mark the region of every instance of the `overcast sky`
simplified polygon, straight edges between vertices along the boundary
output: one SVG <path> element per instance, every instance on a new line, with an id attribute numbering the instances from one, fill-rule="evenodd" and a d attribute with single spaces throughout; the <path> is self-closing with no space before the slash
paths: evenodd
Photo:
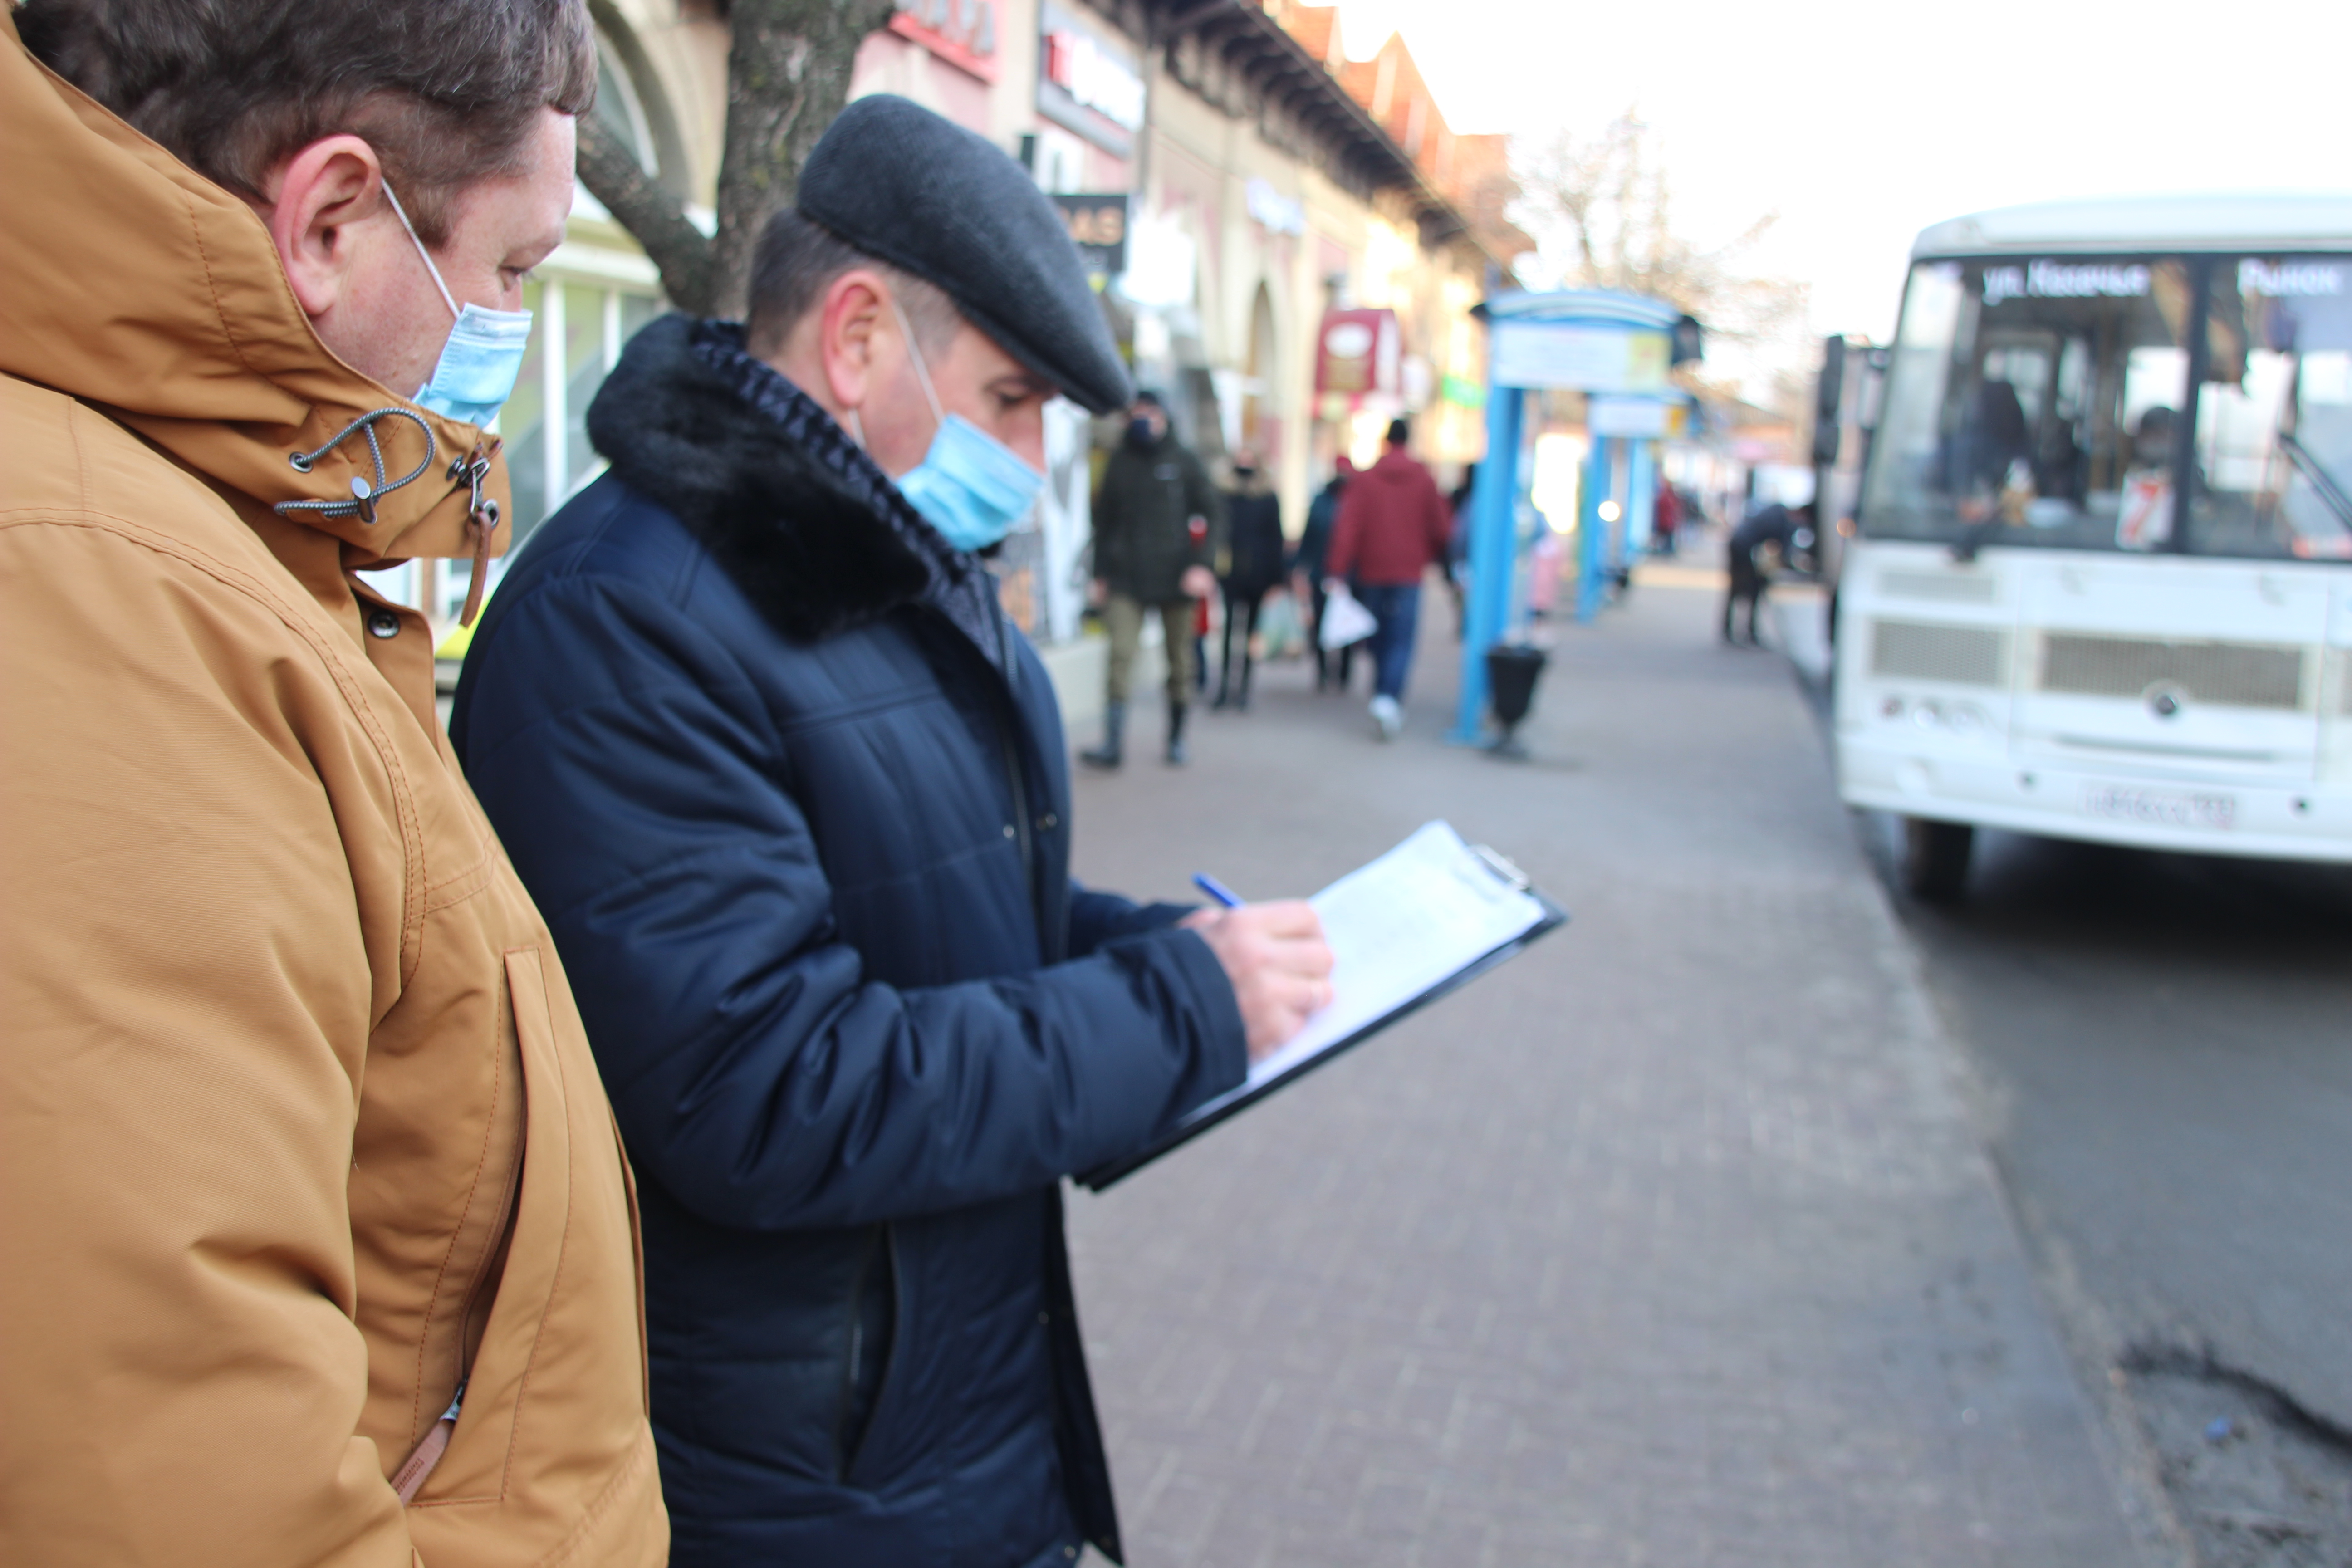
<path id="1" fill-rule="evenodd" d="M 1768 210 L 1782 215 L 1761 264 L 1812 284 L 1812 328 L 1890 336 L 1908 244 L 1920 228 L 1948 216 L 2012 203 L 2091 195 L 2247 189 L 2352 190 L 2352 5 L 2344 0 L 2278 0 L 2197 5 L 2074 0 L 1927 6 L 1886 0 L 1685 0 L 1608 5 L 1587 0 L 1340 0 L 1343 45 L 1360 58 L 1401 29 L 1454 129 L 1536 137 L 1596 130 L 1631 103 L 1661 136 L 1675 190 L 1677 226 L 1702 242 L 1724 239 Z"/>

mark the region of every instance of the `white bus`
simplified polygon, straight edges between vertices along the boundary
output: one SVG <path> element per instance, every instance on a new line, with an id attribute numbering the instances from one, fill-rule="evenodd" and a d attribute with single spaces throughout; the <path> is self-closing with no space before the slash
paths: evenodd
<path id="1" fill-rule="evenodd" d="M 1977 826 L 2169 850 L 2352 861 L 2352 195 L 2105 200 L 2006 208 L 1938 224 L 1918 237 L 1857 510 L 1839 571 L 1834 707 L 1838 776 L 1845 801 L 1906 819 L 1906 881 L 1929 899 L 1960 893 Z"/>

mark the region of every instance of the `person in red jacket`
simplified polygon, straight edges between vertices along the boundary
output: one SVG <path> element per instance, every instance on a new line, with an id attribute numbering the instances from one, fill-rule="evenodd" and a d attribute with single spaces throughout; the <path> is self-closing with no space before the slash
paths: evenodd
<path id="1" fill-rule="evenodd" d="M 1405 418 L 1391 421 L 1381 458 L 1347 486 L 1326 565 L 1327 586 L 1355 582 L 1358 597 L 1379 625 L 1370 643 L 1377 680 L 1370 711 L 1383 739 L 1392 739 L 1402 728 L 1402 698 L 1413 650 L 1421 583 L 1427 566 L 1445 560 L 1451 531 L 1451 513 L 1428 469 L 1407 452 L 1410 429 Z"/>

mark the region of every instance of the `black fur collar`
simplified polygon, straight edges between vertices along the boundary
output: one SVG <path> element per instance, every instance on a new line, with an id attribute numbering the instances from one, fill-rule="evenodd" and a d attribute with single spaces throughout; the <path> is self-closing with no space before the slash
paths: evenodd
<path id="1" fill-rule="evenodd" d="M 672 513 L 707 545 L 726 571 L 789 640 L 811 643 L 875 620 L 902 605 L 927 602 L 946 615 L 995 664 L 1003 658 L 992 580 L 973 558 L 949 546 L 819 405 L 745 350 L 740 326 L 673 314 L 655 321 L 632 339 L 587 413 L 587 434 L 624 484 Z"/>

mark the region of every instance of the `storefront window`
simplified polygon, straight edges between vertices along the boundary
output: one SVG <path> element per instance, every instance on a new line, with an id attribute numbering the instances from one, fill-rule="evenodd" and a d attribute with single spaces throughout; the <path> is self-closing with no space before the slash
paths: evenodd
<path id="1" fill-rule="evenodd" d="M 663 309 L 653 294 L 602 282 L 549 281 L 527 285 L 527 302 L 535 312 L 531 342 L 518 385 L 500 419 L 513 490 L 515 539 L 518 545 L 548 515 L 604 468 L 588 439 L 585 424 L 586 412 L 626 341 Z"/>
<path id="2" fill-rule="evenodd" d="M 543 346 L 547 338 L 542 326 L 547 285 L 536 281 L 525 284 L 523 307 L 534 312 L 533 329 L 514 392 L 499 415 L 499 426 L 506 438 L 505 454 L 511 486 L 515 524 L 519 533 L 534 524 L 548 512 L 545 478 L 544 435 L 541 420 L 546 403 Z"/>
<path id="3" fill-rule="evenodd" d="M 565 459 L 561 470 L 566 493 L 580 485 L 602 466 L 588 440 L 585 423 L 588 407 L 620 347 L 616 322 L 607 322 L 607 312 L 617 312 L 617 296 L 604 289 L 566 284 L 564 316 L 565 362 Z"/>

